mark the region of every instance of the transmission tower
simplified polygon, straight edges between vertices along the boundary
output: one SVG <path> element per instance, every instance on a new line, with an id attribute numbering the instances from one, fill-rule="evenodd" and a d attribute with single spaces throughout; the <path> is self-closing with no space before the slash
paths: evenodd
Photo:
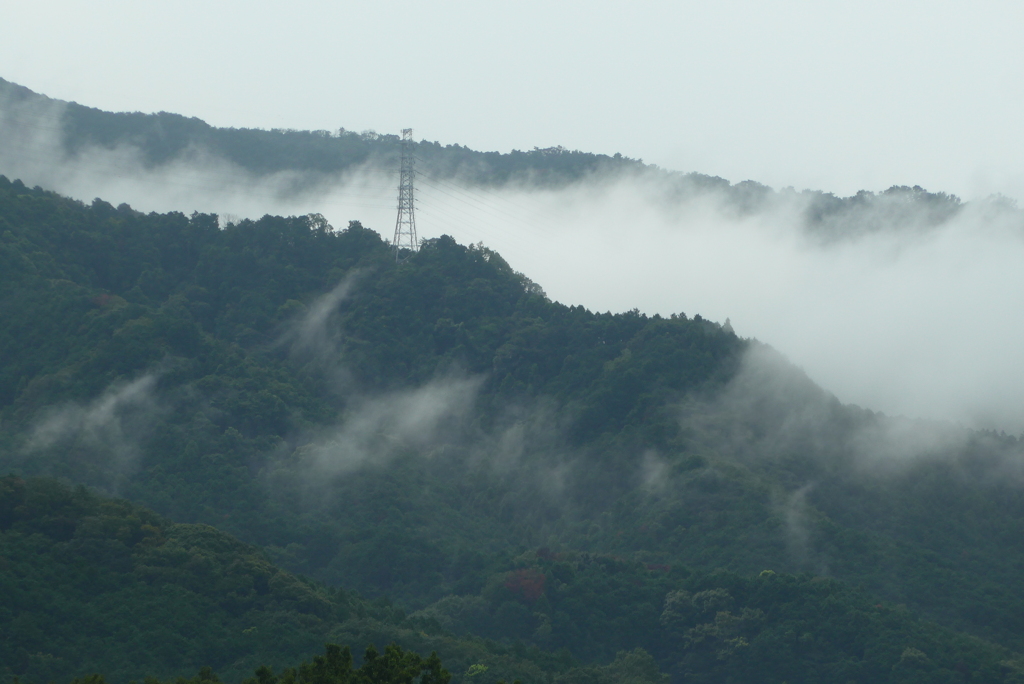
<path id="1" fill-rule="evenodd" d="M 415 224 L 414 178 L 415 174 L 413 148 L 412 129 L 403 129 L 400 149 L 401 154 L 397 217 L 393 243 L 396 260 L 398 262 L 401 249 L 408 249 L 412 251 L 417 251 L 419 247 Z"/>

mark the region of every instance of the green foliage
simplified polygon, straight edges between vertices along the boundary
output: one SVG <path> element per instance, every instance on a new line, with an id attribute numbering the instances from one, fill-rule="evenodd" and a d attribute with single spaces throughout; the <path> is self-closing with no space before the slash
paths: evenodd
<path id="1" fill-rule="evenodd" d="M 757 681 L 766 672 L 788 672 L 787 681 L 895 681 L 967 671 L 980 682 L 1013 674 L 1013 654 L 913 619 L 918 612 L 1012 649 L 1020 650 L 1024 501 L 1013 480 L 995 477 L 1019 444 L 1016 439 L 973 432 L 936 456 L 881 477 L 865 472 L 848 445 L 895 422 L 838 403 L 790 370 L 771 380 L 775 394 L 743 390 L 743 356 L 755 346 L 700 317 L 597 313 L 553 302 L 493 251 L 440 238 L 400 265 L 377 234 L 357 224 L 336 231 L 317 216 L 260 219 L 219 228 L 214 215 L 144 214 L 97 200 L 88 206 L 0 177 L 0 463 L 22 475 L 46 473 L 126 496 L 160 515 L 40 481 L 20 494 L 14 478 L 0 501 L 0 523 L 13 601 L 2 614 L 6 667 L 42 680 L 102 671 L 118 682 L 145 674 L 172 678 L 207 663 L 234 682 L 259 662 L 282 668 L 328 641 L 358 646 L 395 641 L 417 652 L 438 651 L 458 678 L 471 676 L 531 682 L 555 677 L 652 679 L 637 648 L 678 676 Z M 375 598 L 365 601 L 277 569 L 276 565 Z M 865 593 L 798 573 L 807 569 L 865 585 Z M 438 419 L 404 426 L 394 407 Z M 617 652 L 625 652 L 622 674 L 603 669 Z"/>
<path id="2" fill-rule="evenodd" d="M 401 611 L 290 574 L 272 565 L 259 550 L 205 525 L 175 524 L 127 501 L 102 498 L 82 487 L 70 488 L 51 479 L 26 479 L 11 476 L 0 478 L 0 588 L 5 599 L 0 607 L 0 678 L 18 677 L 27 682 L 59 681 L 99 671 L 116 683 L 148 677 L 174 678 L 207 665 L 228 681 L 237 681 L 259 664 L 280 668 L 312 654 L 326 641 L 341 638 L 352 644 L 397 642 L 416 649 L 437 651 L 459 664 L 472 659 L 529 682 L 542 680 L 539 668 L 527 659 L 483 643 L 456 639 L 427 624 L 407 620 Z M 414 670 L 430 682 L 446 684 L 448 679 L 436 655 L 424 660 L 393 645 L 379 656 L 371 649 L 353 681 L 398 681 Z M 280 681 L 312 682 L 335 671 L 341 652 L 329 647 L 327 655 L 281 675 Z M 260 682 L 267 680 L 269 670 L 261 670 Z"/>
<path id="3" fill-rule="evenodd" d="M 0 478 L 0 582 L 6 598 L 0 617 L 0 659 L 8 674 L 32 681 L 65 679 L 98 671 L 117 682 L 146 677 L 174 677 L 207 664 L 199 679 L 214 681 L 213 671 L 234 682 L 263 662 L 246 684 L 313 684 L 320 682 L 448 682 L 452 677 L 441 665 L 439 653 L 463 682 L 515 678 L 525 682 L 664 682 L 663 668 L 688 681 L 917 681 L 923 671 L 934 681 L 954 680 L 963 673 L 980 682 L 1013 681 L 1012 654 L 999 647 L 920 620 L 903 607 L 876 603 L 862 591 L 823 577 L 785 575 L 766 571 L 755 577 L 664 569 L 605 556 L 553 553 L 543 549 L 523 556 L 477 597 L 449 597 L 408 617 L 381 601 L 372 602 L 298 578 L 271 565 L 259 551 L 207 526 L 175 524 L 128 502 L 108 499 L 46 479 Z M 315 652 L 324 640 L 369 646 L 358 670 L 348 649 L 334 646 L 296 668 L 273 671 Z M 381 654 L 371 647 L 374 642 L 395 642 Z M 524 582 L 537 591 L 521 592 Z M 605 654 L 619 653 L 610 664 Z M 415 653 L 434 651 L 429 659 Z"/>
<path id="4" fill-rule="evenodd" d="M 366 650 L 362 665 L 357 669 L 353 669 L 353 659 L 349 648 L 328 643 L 324 655 L 303 663 L 296 669 L 287 669 L 279 676 L 275 676 L 270 668 L 264 666 L 258 669 L 255 677 L 244 680 L 244 684 L 411 684 L 415 681 L 419 684 L 448 684 L 452 675 L 443 668 L 436 652 L 425 660 L 413 652 L 405 652 L 396 644 L 390 644 L 382 655 L 371 645 Z"/>
<path id="5" fill-rule="evenodd" d="M 271 566 L 258 551 L 205 526 L 176 525 L 128 502 L 98 498 L 83 488 L 69 489 L 51 480 L 28 480 L 9 477 L 0 480 L 0 504 L 4 511 L 0 544 L 6 612 L 0 620 L 0 659 L 12 672 L 35 681 L 58 679 L 83 672 L 102 671 L 117 682 L 148 675 L 169 676 L 206 663 L 225 670 L 244 669 L 262 656 L 277 664 L 307 652 L 321 641 L 331 621 L 343 616 L 347 608 L 323 589 L 303 582 Z"/>
<path id="6" fill-rule="evenodd" d="M 396 644 L 390 644 L 382 655 L 372 645 L 367 648 L 361 666 L 354 669 L 350 648 L 327 643 L 324 655 L 318 655 L 294 668 L 287 668 L 279 675 L 275 675 L 273 669 L 265 665 L 258 667 L 254 676 L 244 680 L 242 684 L 413 684 L 448 684 L 452 676 L 442 666 L 436 652 L 425 659 L 413 652 L 406 652 Z M 178 677 L 173 684 L 219 684 L 220 680 L 211 667 L 203 667 L 196 676 L 190 678 Z M 86 677 L 73 679 L 72 684 L 106 684 L 103 675 L 91 675 Z M 149 684 L 159 684 L 159 680 L 148 676 L 145 681 Z"/>
<path id="7" fill-rule="evenodd" d="M 528 482 L 512 481 L 503 487 L 516 509 L 496 509 L 451 478 L 480 447 L 524 427 L 542 413 L 530 407 L 538 397 L 547 397 L 570 424 L 566 436 L 546 445 L 572 456 L 592 446 L 605 453 L 667 443 L 675 432 L 662 402 L 693 388 L 725 381 L 744 344 L 699 319 L 599 314 L 550 302 L 493 251 L 459 246 L 448 237 L 426 243 L 414 260 L 397 267 L 380 237 L 356 223 L 336 232 L 317 217 L 263 219 L 218 229 L 215 217 L 143 214 L 97 201 L 88 206 L 0 179 L 0 211 L 13 261 L 40 264 L 28 275 L 4 272 L 0 301 L 12 333 L 0 340 L 9 392 L 0 410 L 9 422 L 7 463 L 31 473 L 49 473 L 120 491 L 182 521 L 211 523 L 274 549 L 275 557 L 303 572 L 368 591 L 386 590 L 408 599 L 442 595 L 470 578 L 462 559 L 481 540 L 488 554 L 504 546 L 494 526 L 510 515 L 528 538 L 534 512 L 547 516 Z M 416 447 L 399 451 L 409 469 L 360 471 L 332 481 L 328 507 L 295 504 L 312 500 L 301 467 L 317 431 L 357 409 L 359 399 L 453 376 L 483 378 L 471 423 L 428 447 L 442 454 L 429 463 L 413 457 Z M 629 487 L 636 458 L 615 456 L 572 494 L 585 508 L 607 508 L 607 497 L 593 498 L 594 491 Z M 295 338 L 296 318 L 317 305 L 318 297 L 348 277 L 354 284 L 350 295 L 340 299 L 315 338 Z M 104 401 L 114 406 L 115 430 L 89 423 Z M 142 379 L 149 392 L 131 403 L 120 395 Z M 39 433 L 39 425 L 65 427 L 69 401 L 79 424 Z M 474 530 L 475 539 L 445 537 L 453 530 Z M 66 407 L 64 413 L 46 418 L 53 405 Z M 390 552 L 400 538 L 403 558 Z"/>
<path id="8" fill-rule="evenodd" d="M 670 677 L 660 671 L 653 657 L 642 649 L 638 648 L 632 651 L 620 651 L 613 662 L 605 666 L 574 668 L 556 678 L 555 683 L 561 684 L 667 684 Z"/>

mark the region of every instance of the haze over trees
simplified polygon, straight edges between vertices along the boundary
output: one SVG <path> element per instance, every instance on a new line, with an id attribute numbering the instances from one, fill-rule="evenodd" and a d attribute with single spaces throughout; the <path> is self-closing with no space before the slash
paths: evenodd
<path id="1" fill-rule="evenodd" d="M 172 113 L 108 112 L 74 103 L 55 100 L 0 78 L 0 122 L 13 138 L 42 138 L 53 143 L 52 150 L 70 161 L 86 158 L 97 151 L 129 150 L 141 163 L 141 171 L 155 170 L 175 162 L 192 161 L 200 167 L 221 160 L 257 180 L 284 173 L 291 174 L 276 191 L 284 195 L 298 193 L 356 172 L 389 170 L 397 166 L 400 135 L 346 130 L 316 131 L 216 128 L 197 118 Z M 797 196 L 807 205 L 802 215 L 809 228 L 832 240 L 898 226 L 926 227 L 939 225 L 958 214 L 963 205 L 958 197 L 940 192 L 934 194 L 919 187 L 894 186 L 882 193 L 863 191 L 847 198 L 820 191 L 797 192 L 790 188 L 779 191 L 751 180 L 733 183 L 722 178 L 694 172 L 682 173 L 665 170 L 619 154 L 605 155 L 553 147 L 505 153 L 476 151 L 460 145 L 444 145 L 424 140 L 415 145 L 420 170 L 428 179 L 453 180 L 470 187 L 496 188 L 510 186 L 551 189 L 569 186 L 582 180 L 633 177 L 643 178 L 659 189 L 659 199 L 675 203 L 708 193 L 721 197 L 738 214 L 751 213 Z M 106 168 L 106 172 L 127 173 L 127 168 Z"/>
<path id="2" fill-rule="evenodd" d="M 147 213 L 100 199 L 85 203 L 0 175 L 0 475 L 0 552 L 0 680 L 14 682 L 143 680 L 264 684 L 508 682 L 571 684 L 625 682 L 1024 682 L 1024 498 L 1019 437 L 892 417 L 841 403 L 765 344 L 697 314 L 604 313 L 557 301 L 494 250 L 441 236 L 397 262 L 386 239 L 358 221 L 334 227 L 320 214 L 242 220 L 201 213 Z M 145 169 L 212 155 L 259 179 L 288 171 L 296 188 L 357 169 L 392 164 L 398 137 L 369 133 L 220 129 L 176 114 L 116 114 L 54 101 L 0 79 L 0 132 L 42 130 L 67 162 L 101 150 L 132 149 Z M 425 172 L 480 187 L 562 188 L 585 179 L 631 175 L 656 178 L 669 201 L 713 191 L 737 217 L 800 195 L 803 221 L 814 238 L 828 243 L 891 228 L 930 229 L 965 211 L 958 197 L 906 187 L 842 198 L 664 171 L 635 160 L 554 148 L 498 155 L 421 141 L 416 148 Z"/>
<path id="3" fill-rule="evenodd" d="M 338 231 L 316 216 L 260 219 L 219 228 L 215 215 L 144 214 L 98 200 L 88 205 L 0 178 L 1 458 L 13 476 L 3 481 L 3 572 L 15 602 L 2 615 L 6 673 L 41 681 L 104 672 L 113 680 L 186 675 L 207 664 L 234 682 L 264 663 L 277 671 L 314 655 L 327 640 L 360 649 L 393 641 L 419 654 L 436 650 L 457 682 L 491 678 L 579 681 L 659 680 L 659 672 L 696 681 L 960 681 L 1014 681 L 1020 644 L 1021 493 L 1013 468 L 1020 449 L 1016 438 L 896 420 L 838 403 L 767 349 L 696 315 L 601 314 L 554 302 L 496 253 L 441 237 L 399 265 L 380 236 L 357 223 Z M 128 498 L 131 504 L 28 476 L 53 476 Z"/>

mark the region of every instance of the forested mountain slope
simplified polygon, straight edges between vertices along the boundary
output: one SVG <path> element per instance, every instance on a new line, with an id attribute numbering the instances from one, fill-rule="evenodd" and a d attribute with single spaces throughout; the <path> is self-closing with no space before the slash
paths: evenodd
<path id="1" fill-rule="evenodd" d="M 273 566 L 258 549 L 250 547 L 209 526 L 177 524 L 125 501 L 100 498 L 80 487 L 73 489 L 50 479 L 0 478 L 0 578 L 4 599 L 0 612 L 0 677 L 6 682 L 13 674 L 31 682 L 62 681 L 99 672 L 115 683 L 152 677 L 174 679 L 210 666 L 224 680 L 238 682 L 263 664 L 277 671 L 321 650 L 325 641 L 340 640 L 360 652 L 374 642 L 381 648 L 394 641 L 421 652 L 439 651 L 460 676 L 473 664 L 484 665 L 498 677 L 544 682 L 541 668 L 525 655 L 518 656 L 498 644 L 452 637 L 426 622 L 409 619 L 385 600 L 373 602 L 293 576 Z M 545 665 L 567 671 L 573 661 L 548 657 Z"/>
<path id="2" fill-rule="evenodd" d="M 58 476 L 116 493 L 185 524 L 211 524 L 265 549 L 271 561 L 332 585 L 395 598 L 408 611 L 423 611 L 441 625 L 608 661 L 616 649 L 649 648 L 665 669 L 690 667 L 630 627 L 587 630 L 604 619 L 582 612 L 601 592 L 583 595 L 577 608 L 534 609 L 494 591 L 514 568 L 557 577 L 556 560 L 613 557 L 658 586 L 650 595 L 626 596 L 623 610 L 660 617 L 666 585 L 657 573 L 731 571 L 744 588 L 767 570 L 829 576 L 863 585 L 868 594 L 923 614 L 1020 651 L 1024 510 L 1016 438 L 896 420 L 840 404 L 763 346 L 698 317 L 597 313 L 551 301 L 493 252 L 440 238 L 399 263 L 380 236 L 356 223 L 337 231 L 317 216 L 260 219 L 219 228 L 215 215 L 144 214 L 98 201 L 89 206 L 0 178 L 0 460 L 7 471 Z M 710 581 L 678 587 L 694 594 L 722 587 Z M 758 608 L 729 588 L 737 608 Z M 482 622 L 459 622 L 484 604 Z"/>
<path id="3" fill-rule="evenodd" d="M 810 682 L 1020 681 L 1021 664 L 1005 649 L 920 621 L 903 608 L 873 603 L 866 595 L 832 580 L 762 573 L 754 578 L 663 569 L 605 556 L 546 552 L 526 554 L 497 575 L 481 595 L 451 597 L 410 616 L 382 601 L 371 602 L 341 590 L 331 590 L 277 569 L 258 551 L 206 525 L 176 524 L 128 502 L 97 497 L 80 487 L 72 489 L 49 479 L 0 478 L 0 583 L 5 599 L 0 609 L 0 678 L 19 676 L 27 681 L 63 681 L 100 671 L 112 684 L 145 677 L 175 678 L 209 667 L 225 681 L 237 682 L 261 665 L 269 665 L 249 681 L 270 682 L 271 673 L 318 652 L 325 640 L 345 644 L 360 654 L 367 646 L 397 643 L 412 652 L 439 654 L 454 683 L 519 679 L 525 684 L 596 682 L 664 683 L 659 663 L 681 681 Z M 573 646 L 586 665 L 564 648 L 555 653 L 524 644 L 523 637 L 543 642 L 566 630 L 575 631 Z M 506 637 L 520 637 L 507 645 L 480 636 Z M 538 629 L 528 624 L 536 615 L 544 621 Z M 208 671 L 199 680 L 214 681 Z"/>
<path id="4" fill-rule="evenodd" d="M 46 141 L 45 155 L 57 155 L 49 164 L 88 159 L 94 151 L 129 151 L 143 163 L 138 171 L 158 169 L 173 162 L 184 162 L 202 170 L 212 161 L 225 162 L 241 172 L 240 184 L 281 172 L 291 174 L 277 192 L 297 194 L 361 171 L 397 169 L 400 136 L 370 132 L 239 129 L 214 127 L 197 118 L 173 113 L 114 113 L 46 97 L 0 77 L 0 136 L 8 139 L 8 152 L 16 159 L 20 150 L 30 157 L 41 154 L 29 141 Z M 672 204 L 698 197 L 716 196 L 733 212 L 752 213 L 775 203 L 800 202 L 806 226 L 831 238 L 887 229 L 941 225 L 963 209 L 959 197 L 930 192 L 918 187 L 895 186 L 881 193 L 863 191 L 846 198 L 819 191 L 776 190 L 750 179 L 735 183 L 702 173 L 665 170 L 619 154 L 603 155 L 556 147 L 504 153 L 475 151 L 460 145 L 443 145 L 425 140 L 415 143 L 418 170 L 429 179 L 453 180 L 460 187 L 519 187 L 531 190 L 564 188 L 575 183 L 632 178 L 640 181 L 653 201 Z M 132 175 L 132 168 L 100 164 L 89 173 L 103 175 Z"/>
<path id="5" fill-rule="evenodd" d="M 89 207 L 13 184 L 3 187 L 4 284 L 4 418 L 8 461 L 121 491 L 182 520 L 220 523 L 250 539 L 274 546 L 306 572 L 335 579 L 357 571 L 360 585 L 390 589 L 410 582 L 457 583 L 466 564 L 453 560 L 546 538 L 545 520 L 562 527 L 566 504 L 604 508 L 640 477 L 637 464 L 647 446 L 670 441 L 679 428 L 664 402 L 686 390 L 725 382 L 744 343 L 705 320 L 600 314 L 552 303 L 490 251 L 464 248 L 444 238 L 429 244 L 411 261 L 398 266 L 379 236 L 357 225 L 336 233 L 314 218 L 266 219 L 220 231 L 214 216 L 144 215 L 98 202 Z M 519 466 L 521 458 L 567 474 L 590 448 L 608 450 L 607 467 L 563 479 L 564 490 L 543 491 L 547 471 Z M 396 538 L 409 561 L 350 563 L 336 554 L 378 554 Z"/>
<path id="6" fill-rule="evenodd" d="M 322 174 L 337 174 L 365 165 L 392 166 L 397 162 L 399 137 L 393 134 L 359 133 L 348 131 L 311 131 L 214 128 L 198 118 L 164 112 L 154 114 L 109 112 L 49 98 L 0 78 L 0 111 L 5 110 L 12 124 L 56 126 L 64 149 L 71 156 L 95 147 L 110 149 L 126 145 L 140 150 L 146 163 L 154 167 L 185 156 L 204 152 L 224 159 L 258 175 L 290 170 Z M 561 185 L 604 169 L 639 168 L 643 163 L 628 158 L 568 151 L 560 148 L 503 154 L 477 152 L 461 146 L 422 142 L 417 153 L 430 171 L 446 177 L 455 176 L 493 185 L 516 179 Z M 56 115 L 56 121 L 17 120 L 42 112 Z M 728 183 L 705 176 L 709 182 Z"/>

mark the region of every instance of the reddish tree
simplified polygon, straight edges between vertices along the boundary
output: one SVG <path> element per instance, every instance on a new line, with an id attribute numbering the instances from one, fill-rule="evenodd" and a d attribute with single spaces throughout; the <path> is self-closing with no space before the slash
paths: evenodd
<path id="1" fill-rule="evenodd" d="M 517 596 L 532 604 L 544 594 L 546 578 L 542 572 L 531 568 L 514 570 L 507 575 L 504 586 Z"/>

